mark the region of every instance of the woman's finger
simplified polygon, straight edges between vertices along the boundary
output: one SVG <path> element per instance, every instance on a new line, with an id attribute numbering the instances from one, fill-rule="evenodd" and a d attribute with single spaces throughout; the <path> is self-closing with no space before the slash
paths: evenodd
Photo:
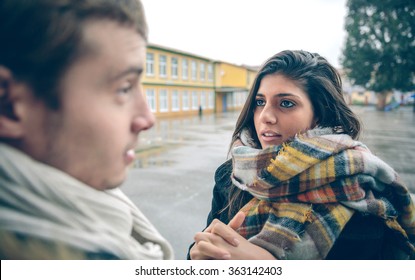
<path id="1" fill-rule="evenodd" d="M 210 239 L 207 240 L 203 238 L 201 239 L 198 238 L 198 240 L 192 248 L 190 252 L 191 259 L 200 259 L 198 260 L 205 259 L 224 259 L 222 260 L 230 259 L 231 256 L 229 252 L 226 250 L 217 246 L 213 243 L 212 243 Z M 221 238 L 217 236 L 216 236 L 216 238 Z"/>
<path id="2" fill-rule="evenodd" d="M 211 233 L 215 234 L 219 236 L 225 240 L 226 242 L 235 247 L 237 247 L 240 243 L 241 242 L 237 239 L 242 237 L 233 229 L 229 226 L 221 222 L 215 224 L 212 228 Z"/>
<path id="3" fill-rule="evenodd" d="M 221 222 L 217 219 L 214 219 L 211 223 L 204 231 L 205 232 L 211 232 L 212 227 L 214 226 L 219 222 Z"/>
<path id="4" fill-rule="evenodd" d="M 239 228 L 243 223 L 245 219 L 246 216 L 245 215 L 243 212 L 238 212 L 232 219 L 228 224 L 231 228 L 235 230 Z"/>

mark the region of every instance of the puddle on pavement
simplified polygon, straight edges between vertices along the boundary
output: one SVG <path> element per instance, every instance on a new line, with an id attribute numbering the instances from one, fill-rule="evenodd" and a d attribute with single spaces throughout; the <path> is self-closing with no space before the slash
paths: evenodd
<path id="1" fill-rule="evenodd" d="M 159 167 L 166 166 L 170 166 L 176 163 L 175 161 L 171 160 L 154 159 L 150 158 L 138 158 L 134 161 L 133 165 L 133 169 L 134 168 L 142 169 L 156 166 Z"/>
<path id="2" fill-rule="evenodd" d="M 179 145 L 169 145 L 167 146 L 154 146 L 141 150 L 136 151 L 136 158 L 132 165 L 132 168 L 145 168 L 157 166 L 159 167 L 166 166 L 171 166 L 177 162 L 173 160 L 163 159 L 163 154 L 175 147 Z"/>

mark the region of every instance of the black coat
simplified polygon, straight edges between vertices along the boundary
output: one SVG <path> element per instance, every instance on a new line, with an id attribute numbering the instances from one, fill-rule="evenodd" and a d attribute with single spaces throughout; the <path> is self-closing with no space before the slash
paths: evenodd
<path id="1" fill-rule="evenodd" d="M 326 259 L 349 260 L 363 260 L 390 259 L 394 258 L 389 253 L 389 245 L 386 241 L 390 232 L 378 217 L 370 216 L 364 216 L 356 212 L 347 224 L 333 246 L 326 258 Z M 232 170 L 232 161 L 228 160 L 217 169 L 215 173 L 215 185 L 213 191 L 212 207 L 207 219 L 207 227 L 214 219 L 218 219 L 224 223 L 228 223 L 238 211 L 241 207 L 234 207 L 235 209 L 230 213 L 226 207 L 229 202 L 229 197 L 231 189 L 232 183 L 230 178 Z M 237 204 L 243 206 L 254 197 L 247 192 L 242 192 L 241 201 Z M 188 253 L 188 260 L 190 258 Z"/>

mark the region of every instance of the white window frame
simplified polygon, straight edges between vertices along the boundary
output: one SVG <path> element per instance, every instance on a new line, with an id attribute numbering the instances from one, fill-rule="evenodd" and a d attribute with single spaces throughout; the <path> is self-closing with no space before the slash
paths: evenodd
<path id="1" fill-rule="evenodd" d="M 159 92 L 159 111 L 162 112 L 168 112 L 169 108 L 168 92 L 167 89 L 160 89 Z"/>
<path id="2" fill-rule="evenodd" d="M 146 76 L 154 76 L 154 53 L 147 53 L 146 56 Z"/>
<path id="3" fill-rule="evenodd" d="M 199 108 L 199 99 L 198 92 L 196 91 L 192 91 L 192 109 L 194 110 L 198 110 Z"/>
<path id="4" fill-rule="evenodd" d="M 156 112 L 156 106 L 157 104 L 155 94 L 155 90 L 153 89 L 146 89 L 146 100 L 151 112 Z"/>
<path id="5" fill-rule="evenodd" d="M 182 94 L 182 110 L 184 111 L 188 111 L 190 108 L 190 98 L 189 98 L 190 96 L 188 91 L 186 90 L 184 90 Z"/>
<path id="6" fill-rule="evenodd" d="M 205 65 L 204 63 L 200 63 L 199 65 L 200 75 L 200 80 L 203 81 L 205 80 L 206 71 L 205 70 Z"/>
<path id="7" fill-rule="evenodd" d="M 208 94 L 208 107 L 209 109 L 213 109 L 214 107 L 214 93 L 213 91 L 209 91 Z"/>
<path id="8" fill-rule="evenodd" d="M 172 79 L 177 79 L 178 77 L 178 58 L 176 57 L 171 57 L 171 75 Z"/>
<path id="9" fill-rule="evenodd" d="M 200 94 L 200 105 L 202 108 L 203 109 L 207 108 L 206 107 L 206 93 L 205 91 L 201 91 Z"/>
<path id="10" fill-rule="evenodd" d="M 171 101 L 172 108 L 171 110 L 175 112 L 178 111 L 179 111 L 180 107 L 179 100 L 179 94 L 178 90 L 172 90 L 171 97 L 172 100 Z"/>
<path id="11" fill-rule="evenodd" d="M 159 55 L 159 73 L 160 77 L 164 77 L 163 78 L 167 76 L 167 56 L 165 55 Z"/>
<path id="12" fill-rule="evenodd" d="M 238 100 L 239 92 L 234 92 L 232 96 L 233 96 L 233 106 L 231 107 L 235 107 L 234 108 L 238 106 Z"/>
<path id="13" fill-rule="evenodd" d="M 184 80 L 188 80 L 188 69 L 189 71 L 188 64 L 188 60 L 185 58 L 183 58 L 182 61 L 182 79 Z"/>
<path id="14" fill-rule="evenodd" d="M 212 64 L 208 64 L 208 81 L 213 81 L 213 66 Z"/>
<path id="15" fill-rule="evenodd" d="M 191 62 L 191 77 L 193 81 L 196 81 L 197 79 L 197 61 L 193 60 Z"/>
<path id="16" fill-rule="evenodd" d="M 227 103 L 227 107 L 228 109 L 230 108 L 234 108 L 234 96 L 233 98 L 234 94 L 232 92 L 231 94 L 227 94 L 226 97 L 227 101 L 226 105 Z"/>

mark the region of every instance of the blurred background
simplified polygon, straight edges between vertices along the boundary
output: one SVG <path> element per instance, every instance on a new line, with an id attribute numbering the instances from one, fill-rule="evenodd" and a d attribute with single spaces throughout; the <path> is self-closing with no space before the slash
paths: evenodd
<path id="1" fill-rule="evenodd" d="M 393 0 L 310 0 L 276 1 L 256 0 L 197 1 L 185 0 L 142 0 L 146 11 L 150 31 L 143 85 L 148 104 L 157 118 L 157 123 L 152 129 L 141 134 L 135 163 L 123 188 L 127 194 L 173 245 L 177 259 L 185 259 L 188 246 L 192 243 L 194 234 L 204 228 L 209 211 L 214 183 L 213 176 L 217 167 L 226 160 L 231 137 L 239 112 L 243 105 L 259 65 L 268 57 L 285 49 L 302 49 L 318 53 L 326 57 L 338 70 L 342 76 L 345 99 L 364 122 L 364 130 L 361 139 L 374 153 L 392 166 L 400 175 L 411 191 L 415 193 L 415 103 L 415 1 Z"/>

